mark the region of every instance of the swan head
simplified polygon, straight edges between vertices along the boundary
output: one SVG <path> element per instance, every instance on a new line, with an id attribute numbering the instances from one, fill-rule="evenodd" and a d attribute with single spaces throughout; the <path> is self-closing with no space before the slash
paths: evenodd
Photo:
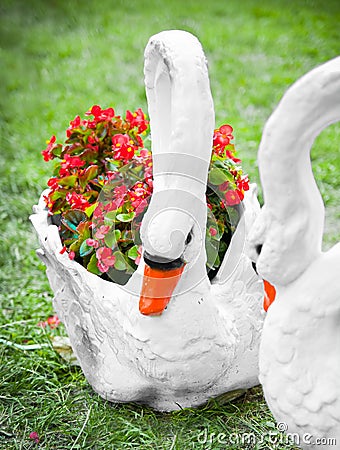
<path id="1" fill-rule="evenodd" d="M 194 285 L 196 276 L 206 277 L 205 268 L 205 238 L 206 216 L 206 203 L 189 192 L 171 189 L 167 191 L 163 191 L 153 194 L 149 208 L 143 220 L 141 231 L 141 238 L 143 243 L 144 275 L 140 300 L 140 313 L 147 315 L 157 315 L 162 313 L 174 293 L 178 295 L 190 289 L 187 281 Z"/>

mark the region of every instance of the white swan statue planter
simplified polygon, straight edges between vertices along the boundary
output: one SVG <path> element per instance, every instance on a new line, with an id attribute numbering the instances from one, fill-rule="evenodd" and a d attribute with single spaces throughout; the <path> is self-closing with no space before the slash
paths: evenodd
<path id="1" fill-rule="evenodd" d="M 277 421 L 286 423 L 288 433 L 297 434 L 302 448 L 336 449 L 340 447 L 340 243 L 325 253 L 321 251 L 324 220 L 324 206 L 312 173 L 309 152 L 315 138 L 325 127 L 340 120 L 340 56 L 306 74 L 288 90 L 265 126 L 259 152 L 259 167 L 264 196 L 264 205 L 249 235 L 250 254 L 256 264 L 259 274 L 276 286 L 277 294 L 274 303 L 269 307 L 263 329 L 259 355 L 260 377 L 266 400 Z"/>
<path id="2" fill-rule="evenodd" d="M 41 249 L 37 252 L 46 265 L 48 278 L 55 295 L 54 306 L 67 331 L 75 354 L 89 383 L 103 398 L 116 402 L 134 401 L 144 403 L 160 410 L 172 410 L 202 404 L 210 398 L 229 391 L 251 387 L 258 384 L 258 349 L 264 314 L 262 308 L 263 284 L 252 268 L 250 259 L 243 253 L 244 234 L 260 209 L 254 191 L 248 193 L 244 201 L 245 210 L 220 269 L 212 284 L 208 279 L 205 266 L 206 258 L 204 242 L 207 214 L 205 194 L 214 127 L 214 113 L 205 56 L 198 40 L 190 34 L 182 31 L 167 31 L 152 37 L 145 50 L 145 79 L 152 136 L 154 190 L 148 210 L 143 220 L 141 234 L 144 252 L 144 260 L 125 286 L 102 280 L 60 252 L 62 247 L 57 227 L 47 223 L 47 213 L 43 199 L 35 208 L 31 219 L 39 237 Z M 163 292 L 167 287 L 159 283 L 157 292 L 150 292 L 149 266 L 162 265 L 164 269 L 172 261 L 179 262 L 180 268 L 173 277 L 176 286 L 166 312 L 157 316 L 145 316 L 139 310 L 140 295 L 145 305 L 149 297 L 157 306 L 157 297 L 172 296 Z"/>
<path id="3" fill-rule="evenodd" d="M 207 211 L 205 195 L 214 126 L 214 113 L 205 56 L 198 40 L 189 33 L 181 31 L 167 31 L 154 36 L 150 39 L 145 52 L 145 79 L 152 136 L 154 190 L 148 210 L 143 220 L 141 234 L 145 258 L 125 286 L 102 280 L 60 252 L 62 247 L 57 227 L 47 223 L 47 213 L 43 199 L 35 208 L 31 220 L 39 237 L 41 249 L 37 252 L 47 267 L 47 274 L 54 293 L 54 308 L 65 326 L 74 352 L 87 379 L 97 393 L 113 402 L 140 402 L 161 410 L 172 410 L 199 405 L 225 392 L 251 387 L 258 384 L 258 349 L 264 314 L 262 306 L 263 284 L 253 269 L 249 258 L 243 253 L 244 235 L 260 209 L 253 189 L 244 200 L 245 212 L 214 282 L 210 284 L 205 267 L 206 257 L 204 245 Z M 159 292 L 149 292 L 147 272 L 149 265 L 163 264 L 165 268 L 170 261 L 180 262 L 180 269 L 174 277 L 176 286 L 166 311 L 159 315 L 144 316 L 139 309 L 141 290 L 144 303 L 151 296 L 164 296 L 164 286 L 159 282 Z"/>

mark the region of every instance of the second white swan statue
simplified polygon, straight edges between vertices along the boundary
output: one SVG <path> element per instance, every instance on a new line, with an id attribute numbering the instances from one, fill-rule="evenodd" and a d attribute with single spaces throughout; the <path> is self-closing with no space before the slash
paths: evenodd
<path id="1" fill-rule="evenodd" d="M 56 226 L 47 224 L 47 214 L 42 200 L 31 217 L 41 243 L 40 257 L 45 262 L 50 283 L 55 295 L 54 306 L 67 331 L 74 351 L 89 382 L 102 397 L 115 402 L 139 401 L 160 410 L 170 410 L 202 404 L 208 399 L 231 390 L 250 387 L 258 384 L 258 350 L 264 314 L 262 307 L 263 285 L 243 251 L 245 235 L 260 208 L 253 190 L 244 199 L 245 212 L 214 282 L 210 283 L 205 269 L 206 257 L 204 243 L 207 209 L 205 196 L 214 125 L 214 112 L 205 57 L 200 42 L 190 34 L 180 31 L 167 31 L 151 37 L 145 51 L 145 80 L 151 126 L 154 182 L 154 192 L 142 226 L 144 259 L 125 287 L 105 281 L 92 274 L 60 252 L 62 246 Z M 165 270 L 169 276 L 160 278 L 156 291 L 151 278 L 156 270 Z M 159 315 L 163 309 L 164 297 L 172 297 L 165 312 Z M 152 302 L 153 315 L 144 315 L 144 305 L 149 310 Z"/>

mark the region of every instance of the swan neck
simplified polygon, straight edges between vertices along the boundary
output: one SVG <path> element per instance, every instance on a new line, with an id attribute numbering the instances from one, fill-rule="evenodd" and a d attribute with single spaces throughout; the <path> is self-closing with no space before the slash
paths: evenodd
<path id="1" fill-rule="evenodd" d="M 210 88 L 206 59 L 199 41 L 190 33 L 175 30 L 160 33 L 150 38 L 145 51 L 145 59 L 144 72 L 152 141 L 152 149 L 154 185 L 153 194 L 146 214 L 143 220 L 141 231 L 143 246 L 149 254 L 170 259 L 181 257 L 187 248 L 185 242 L 188 236 L 193 230 L 197 230 L 197 236 L 205 235 L 207 212 L 206 200 L 205 196 L 208 172 L 211 157 L 214 126 L 214 108 Z M 205 248 L 197 250 L 201 262 L 205 257 Z M 194 241 L 201 242 L 201 236 Z"/>
<path id="2" fill-rule="evenodd" d="M 166 189 L 171 183 L 184 189 L 190 188 L 199 193 L 205 188 L 211 155 L 213 133 L 214 129 L 214 108 L 210 88 L 206 59 L 200 43 L 194 36 L 187 32 L 174 30 L 160 33 L 151 37 L 145 51 L 145 61 L 144 72 L 152 141 L 153 166 L 155 190 Z"/>
<path id="3" fill-rule="evenodd" d="M 263 260 L 262 266 L 272 272 L 272 280 L 284 284 L 292 281 L 297 277 L 321 254 L 324 223 L 324 205 L 313 174 L 310 156 L 311 148 L 315 139 L 324 128 L 340 120 L 340 56 L 318 67 L 305 75 L 289 88 L 265 126 L 259 150 L 259 168 L 264 197 L 264 212 L 269 223 L 275 223 L 275 230 L 270 224 L 270 246 L 277 252 L 277 256 L 266 254 L 268 261 Z M 274 257 L 277 269 L 277 273 L 272 270 Z"/>
<path id="4" fill-rule="evenodd" d="M 311 207 L 314 214 L 318 209 L 322 212 L 321 198 L 313 175 L 310 157 L 311 148 L 315 139 L 321 131 L 331 124 L 340 120 L 340 56 L 308 73 L 291 86 L 286 93 L 265 126 L 259 150 L 259 161 L 261 181 L 264 191 L 265 203 L 278 209 L 283 216 L 296 204 L 307 203 L 307 208 Z"/>

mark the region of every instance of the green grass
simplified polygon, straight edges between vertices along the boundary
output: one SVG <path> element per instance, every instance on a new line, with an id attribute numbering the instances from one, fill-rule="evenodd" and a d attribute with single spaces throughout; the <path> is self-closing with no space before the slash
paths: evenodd
<path id="1" fill-rule="evenodd" d="M 228 121 L 235 127 L 237 149 L 252 180 L 258 181 L 256 154 L 264 123 L 288 86 L 300 76 L 317 65 L 339 54 L 339 32 L 340 6 L 338 0 L 298 0 L 293 3 L 282 0 L 201 2 L 193 0 L 74 1 L 70 0 L 37 1 L 2 0 L 0 7 L 0 54 L 2 73 L 0 88 L 1 163 L 0 168 L 0 339 L 19 344 L 48 344 L 50 340 L 47 332 L 37 327 L 36 323 L 52 314 L 51 293 L 42 265 L 33 253 L 38 244 L 27 218 L 50 174 L 51 167 L 43 162 L 40 153 L 49 137 L 54 133 L 61 139 L 70 119 L 85 112 L 92 104 L 111 105 L 122 113 L 128 108 L 146 107 L 143 80 L 143 51 L 149 37 L 158 31 L 175 28 L 185 29 L 197 35 L 202 43 L 209 61 L 211 84 L 215 105 L 217 125 Z M 292 449 L 290 445 L 270 443 L 270 431 L 274 430 L 274 421 L 265 404 L 260 388 L 255 388 L 242 397 L 229 403 L 214 401 L 199 409 L 162 414 L 135 404 L 115 405 L 107 403 L 94 394 L 78 368 L 67 364 L 48 346 L 37 350 L 23 351 L 0 342 L 0 449 L 29 449 L 37 446 L 29 438 L 30 431 L 37 431 L 42 438 L 38 448 L 51 449 L 226 449 Z M 325 247 L 339 240 L 340 210 L 337 189 L 340 184 L 340 163 L 337 144 L 340 136 L 340 125 L 333 125 L 319 136 L 313 148 L 314 171 L 328 210 Z M 217 437 L 205 444 L 198 442 L 199 433 L 205 430 L 209 433 L 256 433 L 257 445 L 219 443 Z M 64 334 L 61 326 L 50 334 Z"/>

